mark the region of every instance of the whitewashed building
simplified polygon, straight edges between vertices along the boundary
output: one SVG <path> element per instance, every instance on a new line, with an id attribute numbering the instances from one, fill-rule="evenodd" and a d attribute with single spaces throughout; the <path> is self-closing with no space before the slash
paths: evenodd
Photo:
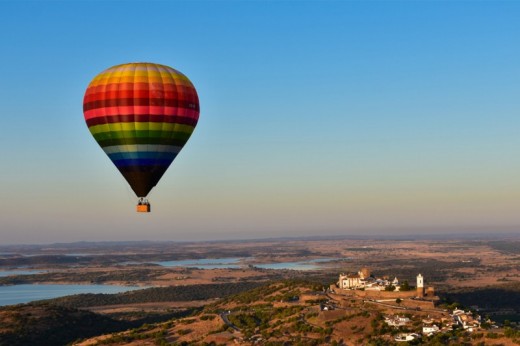
<path id="1" fill-rule="evenodd" d="M 430 336 L 434 334 L 439 332 L 439 328 L 437 325 L 433 324 L 434 325 L 427 325 L 423 326 L 422 330 L 422 334 L 425 335 Z"/>

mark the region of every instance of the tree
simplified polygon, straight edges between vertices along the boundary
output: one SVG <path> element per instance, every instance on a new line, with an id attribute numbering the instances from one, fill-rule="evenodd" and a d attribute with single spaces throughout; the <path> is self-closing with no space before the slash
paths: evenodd
<path id="1" fill-rule="evenodd" d="M 400 286 L 400 290 L 403 291 L 410 291 L 411 289 L 411 288 L 407 280 L 404 280 L 402 284 Z"/>
<path id="2" fill-rule="evenodd" d="M 402 301 L 402 299 L 398 298 L 396 300 L 397 305 L 398 303 L 399 305 Z"/>

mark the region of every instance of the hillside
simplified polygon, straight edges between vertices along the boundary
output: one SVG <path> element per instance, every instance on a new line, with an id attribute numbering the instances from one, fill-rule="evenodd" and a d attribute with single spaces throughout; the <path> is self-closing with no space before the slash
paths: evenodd
<path id="1" fill-rule="evenodd" d="M 120 305 L 136 303 L 157 302 L 184 301 L 190 301 L 205 300 L 215 298 L 221 298 L 257 287 L 261 285 L 260 283 L 250 282 L 243 282 L 234 284 L 226 283 L 209 285 L 205 284 L 185 286 L 156 287 L 114 294 L 81 294 L 62 297 L 43 301 L 56 305 L 74 308 L 83 308 L 96 306 L 115 305 Z"/>
<path id="2" fill-rule="evenodd" d="M 391 293 L 379 298 L 370 298 L 363 291 L 325 290 L 320 281 L 285 280 L 265 284 L 253 283 L 177 286 L 147 289 L 116 294 L 94 294 L 78 295 L 0 308 L 0 345 L 63 345 L 72 344 L 84 346 L 105 345 L 233 345 L 237 344 L 250 345 L 393 345 L 397 335 L 417 333 L 411 344 L 441 345 L 520 345 L 520 331 L 507 327 L 503 329 L 491 329 L 491 323 L 483 323 L 484 328 L 470 332 L 455 324 L 449 310 L 452 305 L 436 306 L 432 301 L 390 297 Z M 430 336 L 419 336 L 427 320 L 443 329 L 438 333 Z M 400 327 L 391 327 L 387 320 L 400 318 L 407 321 Z M 482 292 L 468 290 L 469 298 L 476 294 L 483 303 Z M 496 291 L 486 292 L 486 299 L 490 298 Z"/>
<path id="3" fill-rule="evenodd" d="M 512 283 L 507 283 L 500 285 L 487 286 L 478 288 L 464 288 L 450 291 L 442 295 L 446 300 L 458 302 L 466 306 L 472 306 L 477 309 L 482 313 L 488 315 L 494 320 L 501 322 L 507 320 L 520 322 L 520 285 L 516 282 Z"/>
<path id="4" fill-rule="evenodd" d="M 65 345 L 78 339 L 86 338 L 101 334 L 135 328 L 147 323 L 154 323 L 189 314 L 199 309 L 200 304 L 181 304 L 181 308 L 175 307 L 181 302 L 203 302 L 217 298 L 221 298 L 259 286 L 259 283 L 239 283 L 234 284 L 196 285 L 187 287 L 179 286 L 151 288 L 115 294 L 82 294 L 35 302 L 4 307 L 0 307 L 0 346 L 23 345 Z M 109 306 L 111 313 L 94 313 L 88 310 L 100 311 L 103 306 Z M 126 311 L 132 304 L 138 308 Z M 171 305 L 172 301 L 178 303 Z"/>
<path id="5" fill-rule="evenodd" d="M 90 312 L 47 304 L 25 304 L 7 307 L 0 309 L 0 345 L 4 346 L 27 345 L 64 345 L 78 339 L 106 333 L 118 331 L 130 328 L 133 326 L 130 322 L 118 321 L 111 318 Z"/>
<path id="6" fill-rule="evenodd" d="M 229 345 L 241 344 L 248 345 L 392 345 L 398 343 L 393 339 L 400 333 L 421 333 L 424 319 L 433 319 L 447 321 L 451 319 L 446 310 L 434 308 L 427 311 L 404 308 L 400 302 L 379 303 L 345 295 L 323 292 L 323 286 L 312 282 L 292 281 L 283 281 L 256 288 L 218 301 L 187 317 L 172 319 L 166 322 L 145 325 L 123 332 L 96 337 L 76 344 L 83 346 L 106 345 L 212 345 L 220 344 Z M 510 329 L 502 330 L 480 330 L 473 333 L 449 327 L 445 332 L 417 339 L 411 344 L 438 345 L 515 345 L 519 342 L 520 334 Z M 398 316 L 409 319 L 409 323 L 404 327 L 394 328 L 384 322 L 387 316 Z"/>

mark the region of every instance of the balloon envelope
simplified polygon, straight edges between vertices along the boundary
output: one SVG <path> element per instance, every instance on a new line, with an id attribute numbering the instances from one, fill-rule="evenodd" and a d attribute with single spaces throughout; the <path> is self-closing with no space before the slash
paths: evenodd
<path id="1" fill-rule="evenodd" d="M 85 93 L 83 105 L 84 117 L 92 135 L 122 174 L 138 197 L 146 197 L 150 191 L 158 182 L 191 135 L 197 123 L 199 115 L 199 102 L 197 93 L 193 85 L 187 77 L 175 69 L 162 65 L 150 63 L 129 63 L 115 66 L 103 71 L 92 80 Z"/>

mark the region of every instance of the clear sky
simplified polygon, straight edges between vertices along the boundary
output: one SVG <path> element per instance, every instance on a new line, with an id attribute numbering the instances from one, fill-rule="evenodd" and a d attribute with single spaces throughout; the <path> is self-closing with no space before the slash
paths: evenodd
<path id="1" fill-rule="evenodd" d="M 0 150 L 0 244 L 110 240 L 190 240 L 315 235 L 520 231 L 520 1 L 220 1 L 88 1 L 0 1 L 0 111 L 1 121 Z M 201 106 L 200 121 L 193 135 L 151 195 L 152 214 L 136 214 L 136 200 L 126 182 L 89 133 L 82 114 L 82 100 L 87 85 L 96 74 L 115 64 L 146 61 L 169 65 L 187 75 L 198 90 Z"/>

